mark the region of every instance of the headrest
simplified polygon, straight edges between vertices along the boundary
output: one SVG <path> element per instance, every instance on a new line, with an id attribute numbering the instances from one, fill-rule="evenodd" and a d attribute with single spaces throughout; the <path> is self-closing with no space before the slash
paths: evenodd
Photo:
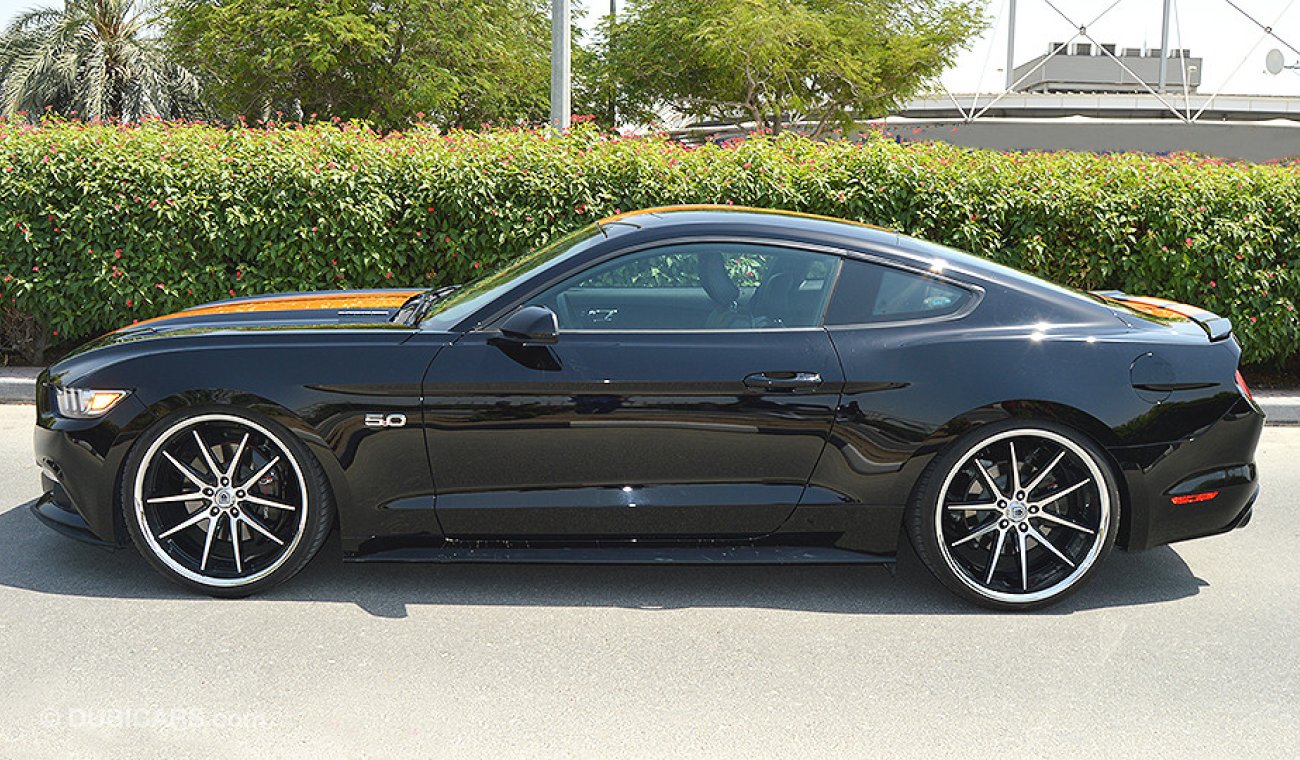
<path id="1" fill-rule="evenodd" d="M 701 283 L 712 301 L 719 306 L 730 307 L 736 303 L 740 294 L 739 288 L 730 278 L 727 272 L 724 260 L 721 254 L 717 252 L 707 252 L 698 254 L 699 275 Z"/>

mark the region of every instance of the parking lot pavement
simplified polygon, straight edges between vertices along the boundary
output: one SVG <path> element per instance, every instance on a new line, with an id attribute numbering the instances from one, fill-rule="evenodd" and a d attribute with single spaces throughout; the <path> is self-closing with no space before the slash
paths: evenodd
<path id="1" fill-rule="evenodd" d="M 894 576 L 882 568 L 420 566 L 343 565 L 335 542 L 289 585 L 250 600 L 220 601 L 188 595 L 156 576 L 133 552 L 108 553 L 61 538 L 15 506 L 37 495 L 30 440 L 31 407 L 0 406 L 0 730 L 0 757 L 195 757 L 222 754 L 292 757 L 438 755 L 507 756 L 833 756 L 1292 757 L 1300 743 L 1300 532 L 1300 428 L 1268 428 L 1259 454 L 1264 489 L 1253 524 L 1241 532 L 1138 554 L 1113 554 L 1092 584 L 1060 607 L 1030 616 L 987 614 L 949 597 L 907 553 Z"/>

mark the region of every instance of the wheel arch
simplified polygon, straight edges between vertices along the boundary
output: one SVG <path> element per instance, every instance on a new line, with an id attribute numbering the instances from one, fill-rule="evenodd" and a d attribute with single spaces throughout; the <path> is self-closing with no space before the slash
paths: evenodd
<path id="1" fill-rule="evenodd" d="M 1089 438 L 1104 457 L 1103 462 L 1109 468 L 1118 490 L 1120 502 L 1118 534 L 1115 542 L 1122 548 L 1127 548 L 1134 506 L 1127 479 L 1119 462 L 1111 452 L 1111 447 L 1119 443 L 1114 431 L 1101 420 L 1085 411 L 1061 402 L 1038 399 L 1020 399 L 1003 401 L 974 408 L 954 417 L 934 431 L 918 449 L 913 458 L 915 465 L 913 472 L 917 475 L 908 495 L 910 502 L 916 495 L 920 474 L 943 448 L 975 429 L 993 423 L 1016 419 L 1032 422 L 1036 420 L 1053 422 L 1067 427 Z"/>
<path id="2" fill-rule="evenodd" d="M 177 412 L 209 408 L 214 410 L 236 408 L 263 416 L 281 425 L 305 445 L 325 474 L 331 489 L 335 507 L 335 520 L 339 521 L 352 501 L 351 487 L 335 452 L 311 424 L 287 407 L 263 396 L 243 390 L 211 388 L 182 391 L 150 403 L 146 406 L 150 421 L 131 434 L 126 450 L 135 445 L 142 429 Z M 114 480 L 114 507 L 119 527 L 124 527 L 124 506 L 120 498 L 124 468 L 119 467 Z"/>

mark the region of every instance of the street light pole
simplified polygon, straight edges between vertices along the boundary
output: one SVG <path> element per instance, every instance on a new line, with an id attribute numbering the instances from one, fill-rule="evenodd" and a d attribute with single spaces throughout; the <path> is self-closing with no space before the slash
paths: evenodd
<path id="1" fill-rule="evenodd" d="M 1159 68 L 1159 80 L 1157 92 L 1164 94 L 1167 90 L 1167 73 L 1169 53 L 1169 33 L 1171 0 L 1164 0 L 1163 8 L 1160 61 Z"/>
<path id="2" fill-rule="evenodd" d="M 610 0 L 609 6 L 608 31 L 607 37 L 605 41 L 607 53 L 613 43 L 613 31 L 616 20 L 617 8 L 617 0 Z M 609 104 L 609 118 L 612 127 L 617 128 L 618 122 L 616 92 L 611 85 Z"/>
<path id="3" fill-rule="evenodd" d="M 1008 17 L 1008 35 L 1006 69 L 1005 68 L 1006 82 L 1006 89 L 1009 91 L 1015 82 L 1014 73 L 1014 50 L 1016 31 L 1016 0 L 1009 0 Z"/>
<path id="4" fill-rule="evenodd" d="M 550 113 L 552 126 L 558 129 L 570 127 L 571 105 L 571 73 L 570 69 L 571 47 L 570 0 L 552 0 L 551 88 L 550 95 Z"/>

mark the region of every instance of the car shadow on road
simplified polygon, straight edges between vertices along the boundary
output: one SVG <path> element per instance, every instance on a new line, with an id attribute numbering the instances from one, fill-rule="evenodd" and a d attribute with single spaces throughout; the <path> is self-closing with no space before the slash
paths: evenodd
<path id="1" fill-rule="evenodd" d="M 455 605 L 607 607 L 650 611 L 689 608 L 759 608 L 860 615 L 919 614 L 959 615 L 985 612 L 947 593 L 931 576 L 909 547 L 902 552 L 893 570 L 879 566 L 583 566 L 531 565 L 343 564 L 336 534 L 301 575 L 257 598 L 266 600 L 348 602 L 380 618 L 404 618 L 412 605 Z M 44 527 L 23 507 L 0 513 L 0 585 L 48 594 L 148 600 L 196 598 L 155 573 L 133 549 L 110 552 L 61 537 Z M 1089 609 L 1141 605 L 1172 601 L 1196 595 L 1207 583 L 1196 576 L 1175 550 L 1165 547 L 1138 553 L 1113 552 L 1088 586 L 1044 614 L 1066 614 Z"/>

